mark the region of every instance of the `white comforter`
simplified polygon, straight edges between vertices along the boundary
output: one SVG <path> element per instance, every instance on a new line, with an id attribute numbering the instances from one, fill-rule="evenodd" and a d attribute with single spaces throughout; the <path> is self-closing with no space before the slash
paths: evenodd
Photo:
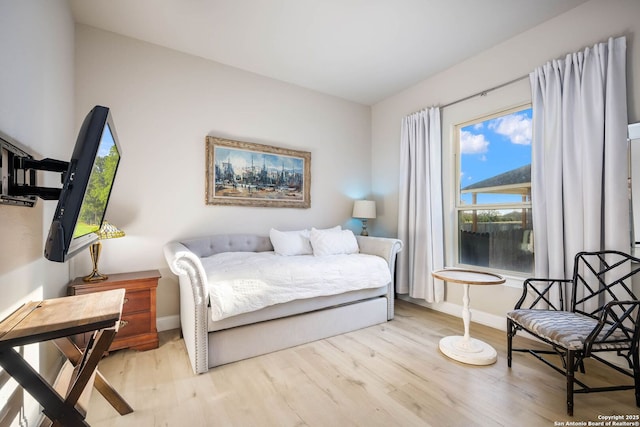
<path id="1" fill-rule="evenodd" d="M 240 314 L 257 310 L 272 305 L 300 299 L 339 294 L 344 292 L 384 286 L 391 281 L 390 271 L 385 260 L 378 256 L 363 254 L 335 255 L 318 257 L 311 255 L 289 256 L 281 256 L 271 252 L 228 252 L 214 255 L 201 260 L 208 277 L 211 312 L 213 321 Z"/>

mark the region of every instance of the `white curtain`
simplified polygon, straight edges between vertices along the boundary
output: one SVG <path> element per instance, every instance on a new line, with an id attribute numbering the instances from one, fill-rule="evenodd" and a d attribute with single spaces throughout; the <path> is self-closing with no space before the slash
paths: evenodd
<path id="1" fill-rule="evenodd" d="M 626 39 L 622 36 L 569 55 L 563 60 L 554 60 L 533 71 L 530 75 L 533 105 L 532 180 L 532 205 L 535 236 L 535 277 L 571 278 L 574 255 L 583 250 L 617 249 L 627 253 L 630 247 L 629 204 L 627 185 L 627 144 L 626 59 Z"/>
<path id="2" fill-rule="evenodd" d="M 442 281 L 433 279 L 430 272 L 444 267 L 443 211 L 442 192 L 442 178 L 440 109 L 435 107 L 409 115 L 402 120 L 401 133 L 398 238 L 404 242 L 403 251 L 399 253 L 398 262 L 397 292 L 430 302 L 441 302 L 444 297 L 444 285 Z"/>

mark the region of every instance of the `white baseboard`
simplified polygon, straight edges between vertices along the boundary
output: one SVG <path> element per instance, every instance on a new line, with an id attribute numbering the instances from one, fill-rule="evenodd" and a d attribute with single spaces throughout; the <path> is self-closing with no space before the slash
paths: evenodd
<path id="1" fill-rule="evenodd" d="M 462 319 L 462 306 L 448 302 L 434 303 L 429 303 L 425 301 L 412 298 L 405 295 L 398 295 L 398 298 L 406 301 L 457 317 Z M 506 317 L 488 313 L 471 308 L 471 321 L 506 332 Z"/>
<path id="2" fill-rule="evenodd" d="M 180 329 L 180 320 L 179 315 L 173 315 L 169 316 L 157 317 L 156 324 L 158 332 L 175 329 Z"/>

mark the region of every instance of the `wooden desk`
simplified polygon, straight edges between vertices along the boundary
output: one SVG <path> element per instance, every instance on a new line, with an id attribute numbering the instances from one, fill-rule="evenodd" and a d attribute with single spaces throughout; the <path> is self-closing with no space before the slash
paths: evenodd
<path id="1" fill-rule="evenodd" d="M 0 323 L 0 365 L 28 392 L 42 405 L 44 414 L 52 421 L 54 426 L 88 426 L 85 420 L 86 410 L 77 404 L 87 385 L 93 385 L 121 415 L 134 411 L 96 369 L 103 354 L 109 347 L 116 333 L 120 319 L 125 291 L 120 289 L 99 293 L 59 298 L 27 303 Z M 69 385 L 61 385 L 59 392 L 46 382 L 16 351 L 14 347 L 53 339 L 55 345 L 64 353 L 72 367 L 70 374 Z M 84 353 L 71 342 L 70 336 L 91 331 L 95 332 Z"/>
<path id="2" fill-rule="evenodd" d="M 464 363 L 476 365 L 487 365 L 495 363 L 497 359 L 497 352 L 493 347 L 482 341 L 470 337 L 469 329 L 471 317 L 469 291 L 470 285 L 493 285 L 505 283 L 505 279 L 501 276 L 496 274 L 485 272 L 450 268 L 431 272 L 434 277 L 448 282 L 464 284 L 463 309 L 462 315 L 464 326 L 464 336 L 449 336 L 441 339 L 439 345 L 440 350 L 447 356 L 453 359 Z"/>

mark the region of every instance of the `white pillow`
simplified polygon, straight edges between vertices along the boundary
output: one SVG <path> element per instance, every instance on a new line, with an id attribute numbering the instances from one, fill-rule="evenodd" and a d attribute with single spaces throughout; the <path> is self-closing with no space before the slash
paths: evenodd
<path id="1" fill-rule="evenodd" d="M 335 231 L 340 231 L 342 230 L 341 225 L 338 225 L 331 228 L 323 229 L 316 229 L 313 227 L 312 226 L 312 230 L 323 231 L 328 231 L 326 232 Z"/>
<path id="2" fill-rule="evenodd" d="M 312 228 L 309 235 L 314 256 L 320 256 L 344 254 L 351 254 L 358 253 L 359 249 L 357 241 L 352 231 L 350 230 L 331 229 L 327 230 L 319 230 Z"/>
<path id="3" fill-rule="evenodd" d="M 280 231 L 272 228 L 270 231 L 270 239 L 276 254 L 285 256 L 302 255 L 308 255 L 313 253 L 309 238 L 309 230 L 285 231 Z"/>

